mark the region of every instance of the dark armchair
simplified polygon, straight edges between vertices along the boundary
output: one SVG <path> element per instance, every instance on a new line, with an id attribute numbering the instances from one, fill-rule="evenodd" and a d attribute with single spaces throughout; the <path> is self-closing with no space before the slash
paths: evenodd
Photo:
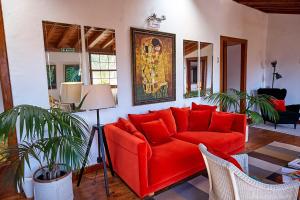
<path id="1" fill-rule="evenodd" d="M 267 121 L 273 123 L 274 123 L 275 129 L 276 129 L 277 124 L 294 124 L 294 128 L 296 129 L 297 124 L 299 120 L 299 116 L 300 105 L 296 104 L 298 105 L 287 105 L 286 108 L 286 112 L 278 112 L 279 116 L 279 119 L 276 121 L 274 121 L 270 119 L 265 115 L 262 112 L 262 115 L 265 123 Z M 260 88 L 259 90 L 258 88 L 257 94 L 264 94 L 272 96 L 280 100 L 284 100 L 287 94 L 287 90 L 286 89 L 272 88 Z"/>

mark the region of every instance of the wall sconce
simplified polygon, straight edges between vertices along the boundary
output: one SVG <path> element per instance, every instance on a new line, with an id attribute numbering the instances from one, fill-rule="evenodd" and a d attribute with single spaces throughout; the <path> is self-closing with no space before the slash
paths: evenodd
<path id="1" fill-rule="evenodd" d="M 272 85 L 272 89 L 274 87 L 274 83 L 275 79 L 277 80 L 282 78 L 282 75 L 277 72 L 276 71 L 277 61 L 273 61 L 272 63 L 271 61 L 271 64 L 273 68 L 273 72 Z"/>
<path id="2" fill-rule="evenodd" d="M 154 13 L 146 19 L 148 24 L 148 26 L 149 28 L 158 30 L 160 27 L 160 23 L 165 20 L 166 20 L 166 16 L 164 15 L 160 16 L 162 17 L 156 17 L 158 16 Z"/>

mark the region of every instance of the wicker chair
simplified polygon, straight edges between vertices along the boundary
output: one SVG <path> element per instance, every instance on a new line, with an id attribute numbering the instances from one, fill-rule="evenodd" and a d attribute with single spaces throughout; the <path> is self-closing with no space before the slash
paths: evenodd
<path id="1" fill-rule="evenodd" d="M 262 183 L 248 176 L 248 155 L 246 154 L 237 155 L 233 156 L 240 164 L 244 172 L 243 172 L 231 163 L 220 158 L 208 152 L 206 147 L 202 144 L 199 144 L 199 148 L 204 158 L 207 169 L 209 180 L 210 187 L 209 192 L 209 199 L 212 200 L 296 200 L 298 196 L 299 188 L 299 183 L 293 182 L 285 184 L 281 184 L 273 185 Z"/>

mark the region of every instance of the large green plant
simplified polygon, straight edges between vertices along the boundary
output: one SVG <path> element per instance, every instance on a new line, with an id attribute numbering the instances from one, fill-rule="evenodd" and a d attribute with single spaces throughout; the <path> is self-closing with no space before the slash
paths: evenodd
<path id="1" fill-rule="evenodd" d="M 252 95 L 233 89 L 228 90 L 230 91 L 224 92 L 218 92 L 204 97 L 208 102 L 217 105 L 221 105 L 224 110 L 232 110 L 237 113 L 246 114 L 251 124 L 257 124 L 262 122 L 263 118 L 260 112 L 254 110 L 259 110 L 265 114 L 268 118 L 274 120 L 274 121 L 278 120 L 278 112 L 274 108 L 270 101 L 270 96 L 262 94 L 263 95 Z M 240 106 L 241 102 L 244 102 L 246 106 L 246 109 L 240 111 Z"/>
<path id="2" fill-rule="evenodd" d="M 47 166 L 43 172 L 43 179 L 47 180 L 51 180 L 59 177 L 62 170 L 58 164 L 63 164 L 67 170 L 78 169 L 80 168 L 83 162 L 86 148 L 87 148 L 87 137 L 89 130 L 88 124 L 80 117 L 74 114 L 65 112 L 56 108 L 50 108 L 50 110 L 35 106 L 29 105 L 21 105 L 0 114 L 0 142 L 7 143 L 8 139 L 18 126 L 19 140 L 21 141 L 18 145 L 13 147 L 3 148 L 0 151 L 0 164 L 6 163 L 8 159 L 11 161 L 10 170 L 12 172 L 15 179 L 15 183 L 20 186 L 24 178 L 24 168 L 26 163 L 31 168 L 31 159 L 37 160 L 40 166 Z"/>

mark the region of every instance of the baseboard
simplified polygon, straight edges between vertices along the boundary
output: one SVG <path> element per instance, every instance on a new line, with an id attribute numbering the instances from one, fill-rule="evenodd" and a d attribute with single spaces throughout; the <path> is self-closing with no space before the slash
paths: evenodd
<path id="1" fill-rule="evenodd" d="M 100 164 L 99 163 L 85 167 L 84 173 L 83 174 L 93 173 L 100 169 L 102 169 L 102 163 Z M 74 172 L 72 173 L 72 177 L 73 181 L 74 181 L 78 180 L 79 174 L 79 170 L 78 172 Z"/>

